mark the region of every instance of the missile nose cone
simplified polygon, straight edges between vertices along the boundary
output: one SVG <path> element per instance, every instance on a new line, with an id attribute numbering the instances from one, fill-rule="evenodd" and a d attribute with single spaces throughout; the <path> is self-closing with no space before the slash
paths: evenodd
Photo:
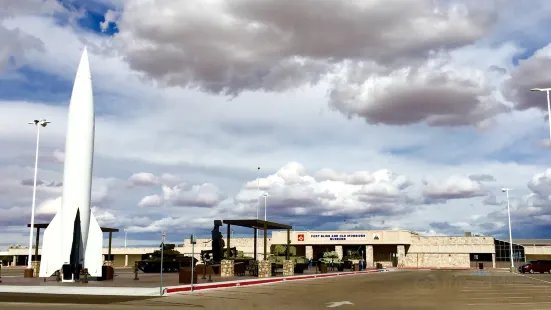
<path id="1" fill-rule="evenodd" d="M 85 47 L 82 54 L 80 62 L 78 68 L 76 77 L 91 79 L 91 76 L 89 63 L 87 51 L 87 48 Z"/>

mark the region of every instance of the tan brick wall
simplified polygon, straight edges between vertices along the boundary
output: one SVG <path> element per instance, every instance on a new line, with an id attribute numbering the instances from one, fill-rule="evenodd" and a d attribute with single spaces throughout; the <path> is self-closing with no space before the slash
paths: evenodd
<path id="1" fill-rule="evenodd" d="M 405 267 L 466 267 L 466 268 L 470 267 L 469 253 L 463 254 L 456 254 L 434 253 L 412 253 L 410 254 L 406 254 L 405 259 Z"/>
<path id="2" fill-rule="evenodd" d="M 442 246 L 449 245 L 493 245 L 494 241 L 493 237 L 466 237 L 430 236 L 412 236 L 411 240 L 412 244 L 419 245 L 438 245 Z"/>

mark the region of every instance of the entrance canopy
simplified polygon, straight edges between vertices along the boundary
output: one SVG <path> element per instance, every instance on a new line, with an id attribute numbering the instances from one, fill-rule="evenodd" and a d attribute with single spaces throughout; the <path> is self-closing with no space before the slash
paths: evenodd
<path id="1" fill-rule="evenodd" d="M 230 243 L 231 225 L 250 228 L 254 228 L 254 260 L 257 260 L 257 230 L 260 229 L 264 231 L 264 260 L 268 259 L 267 258 L 267 230 L 287 230 L 287 240 L 286 259 L 289 260 L 290 233 L 292 226 L 287 225 L 273 222 L 265 221 L 257 219 L 243 219 L 239 220 L 223 220 L 223 224 L 227 224 L 227 253 L 230 258 Z"/>

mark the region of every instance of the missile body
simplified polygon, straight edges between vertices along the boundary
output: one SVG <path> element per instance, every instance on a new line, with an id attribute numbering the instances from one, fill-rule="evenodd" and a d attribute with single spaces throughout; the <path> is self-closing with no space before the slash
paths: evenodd
<path id="1" fill-rule="evenodd" d="M 78 280 L 81 268 L 87 268 L 90 276 L 101 277 L 102 267 L 102 248 L 103 238 L 101 229 L 91 211 L 91 194 L 94 146 L 95 118 L 91 76 L 87 52 L 85 47 L 79 64 L 73 88 L 69 106 L 65 151 L 61 208 L 47 228 L 44 233 L 40 271 L 40 277 L 49 277 L 58 270 L 63 269 L 63 279 L 67 281 Z"/>

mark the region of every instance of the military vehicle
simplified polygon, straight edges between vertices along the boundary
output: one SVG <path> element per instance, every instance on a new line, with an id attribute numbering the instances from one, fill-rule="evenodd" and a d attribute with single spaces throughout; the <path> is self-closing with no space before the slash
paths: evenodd
<path id="1" fill-rule="evenodd" d="M 361 251 L 362 246 L 361 246 L 356 250 L 347 249 L 346 254 L 343 258 L 344 264 L 344 268 L 351 269 L 352 269 L 354 264 L 358 264 L 360 259 L 364 259 L 363 258 Z"/>
<path id="2" fill-rule="evenodd" d="M 270 255 L 268 259 L 272 262 L 273 267 L 278 268 L 283 268 L 283 263 L 286 259 L 286 245 L 270 245 Z M 303 273 L 304 269 L 308 269 L 309 261 L 305 256 L 296 256 L 296 247 L 290 245 L 289 250 L 289 260 L 292 260 L 294 264 L 294 273 Z"/>
<path id="3" fill-rule="evenodd" d="M 320 263 L 324 264 L 328 267 L 330 267 L 332 262 L 334 268 L 337 268 L 338 271 L 343 271 L 344 269 L 344 264 L 343 260 L 340 259 L 336 251 L 330 251 L 326 252 L 323 252 L 323 257 L 318 260 Z"/>
<path id="4" fill-rule="evenodd" d="M 162 255 L 163 257 L 162 263 L 163 267 L 163 272 L 178 272 L 180 267 L 191 267 L 193 259 L 193 264 L 197 264 L 197 259 L 182 254 L 176 250 L 174 250 L 176 244 L 165 244 Z M 161 269 L 161 250 L 157 250 L 149 254 L 148 252 L 149 258 L 142 260 L 137 262 L 137 268 L 145 273 L 160 273 Z"/>

